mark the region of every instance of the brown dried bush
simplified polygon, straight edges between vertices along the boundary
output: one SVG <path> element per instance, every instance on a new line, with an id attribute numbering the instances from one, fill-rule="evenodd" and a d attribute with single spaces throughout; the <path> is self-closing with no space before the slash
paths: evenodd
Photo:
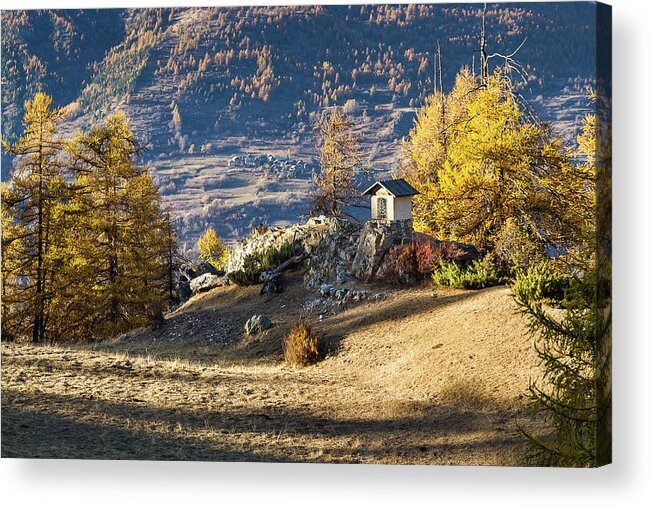
<path id="1" fill-rule="evenodd" d="M 440 241 L 419 241 L 400 244 L 393 247 L 388 251 L 383 270 L 383 276 L 393 278 L 401 283 L 428 279 L 434 271 L 440 267 L 443 262 L 451 260 L 458 261 L 466 255 L 464 251 L 452 242 Z"/>
<path id="2" fill-rule="evenodd" d="M 315 364 L 320 358 L 318 337 L 311 327 L 306 323 L 302 321 L 294 325 L 289 334 L 285 339 L 283 343 L 283 349 L 285 362 L 290 365 L 297 366 L 305 366 Z"/>

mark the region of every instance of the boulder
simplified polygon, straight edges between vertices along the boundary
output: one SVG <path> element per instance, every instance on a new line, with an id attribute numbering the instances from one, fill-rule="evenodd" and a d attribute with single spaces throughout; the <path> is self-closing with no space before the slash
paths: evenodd
<path id="1" fill-rule="evenodd" d="M 309 245 L 311 256 L 307 264 L 307 268 L 304 278 L 304 286 L 309 289 L 317 289 L 323 284 L 335 282 L 339 284 L 354 281 L 349 272 L 349 267 L 355 255 L 361 229 L 361 225 L 342 219 L 324 219 L 320 217 L 323 221 L 321 225 L 321 233 L 315 237 L 316 241 Z"/>
<path id="2" fill-rule="evenodd" d="M 410 241 L 413 231 L 409 229 L 396 229 L 381 223 L 367 222 L 362 229 L 357 246 L 356 252 L 352 264 L 351 273 L 355 278 L 366 281 L 373 279 L 390 248 L 405 241 Z"/>
<path id="3" fill-rule="evenodd" d="M 209 273 L 205 273 L 195 278 L 190 281 L 190 288 L 194 294 L 205 292 L 217 287 L 228 285 L 230 282 L 227 276 L 223 274 L 221 275 L 217 275 Z"/>
<path id="4" fill-rule="evenodd" d="M 244 327 L 246 334 L 250 336 L 258 334 L 265 330 L 270 328 L 273 324 L 271 320 L 268 316 L 264 315 L 254 315 L 246 322 Z"/>

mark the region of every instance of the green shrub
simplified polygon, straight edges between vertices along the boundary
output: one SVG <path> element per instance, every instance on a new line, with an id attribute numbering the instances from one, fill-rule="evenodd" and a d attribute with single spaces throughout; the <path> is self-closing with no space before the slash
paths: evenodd
<path id="1" fill-rule="evenodd" d="M 282 263 L 294 256 L 298 253 L 298 242 L 294 241 L 289 241 L 278 248 L 270 248 L 263 252 L 262 253 L 257 260 L 262 271 L 268 271 L 273 269 Z"/>
<path id="2" fill-rule="evenodd" d="M 305 366 L 315 364 L 320 358 L 318 337 L 311 327 L 303 321 L 298 321 L 293 327 L 283 343 L 283 350 L 285 362 L 290 365 Z"/>
<path id="3" fill-rule="evenodd" d="M 537 302 L 537 301 L 560 302 L 564 300 L 566 292 L 570 285 L 571 277 L 565 274 L 557 272 L 547 260 L 534 265 L 525 271 L 521 271 L 517 274 L 514 286 L 514 293 L 519 300 Z"/>
<path id="4" fill-rule="evenodd" d="M 481 259 L 474 261 L 465 268 L 461 267 L 457 262 L 453 261 L 442 262 L 439 268 L 433 271 L 432 276 L 433 282 L 439 285 L 465 289 L 480 289 L 506 283 L 507 279 L 502 274 L 492 255 L 488 254 Z"/>
<path id="5" fill-rule="evenodd" d="M 611 461 L 610 434 L 600 434 L 609 431 L 611 394 L 610 369 L 610 349 L 612 334 L 611 293 L 596 294 L 597 279 L 610 278 L 610 271 L 601 272 L 584 260 L 575 276 L 559 275 L 567 279 L 568 286 L 562 300 L 563 312 L 550 312 L 540 300 L 535 300 L 530 290 L 523 290 L 521 295 L 516 294 L 516 302 L 527 321 L 530 336 L 534 338 L 535 348 L 543 374 L 539 382 L 531 382 L 527 395 L 531 409 L 546 421 L 545 429 L 518 425 L 518 431 L 528 444 L 524 459 L 529 464 L 543 466 L 574 467 L 592 467 Z M 607 290 L 611 282 L 607 281 L 601 286 Z"/>
<path id="6" fill-rule="evenodd" d="M 261 271 L 254 271 L 242 269 L 228 273 L 228 277 L 231 282 L 239 286 L 243 286 L 254 285 L 260 283 L 260 279 Z"/>
<path id="7" fill-rule="evenodd" d="M 278 248 L 270 248 L 262 252 L 254 252 L 248 255 L 244 259 L 242 269 L 228 273 L 229 280 L 233 283 L 240 286 L 249 285 L 254 285 L 260 283 L 260 276 L 263 272 L 272 270 L 279 265 L 297 254 L 298 250 L 298 243 L 295 241 L 289 241 Z"/>

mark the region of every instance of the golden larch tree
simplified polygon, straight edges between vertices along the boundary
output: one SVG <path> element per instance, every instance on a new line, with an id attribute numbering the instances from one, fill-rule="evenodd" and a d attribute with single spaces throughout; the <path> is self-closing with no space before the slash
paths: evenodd
<path id="1" fill-rule="evenodd" d="M 542 243 L 555 244 L 563 237 L 568 237 L 564 214 L 564 201 L 558 189 L 560 178 L 566 175 L 571 164 L 562 142 L 546 125 L 532 117 L 514 97 L 509 82 L 498 67 L 484 85 L 466 71 L 459 74 L 454 90 L 446 97 L 441 97 L 440 102 L 445 105 L 445 113 L 435 99 L 427 103 L 425 111 L 419 115 L 409 140 L 405 142 L 407 163 L 404 175 L 422 194 L 416 199 L 414 215 L 416 228 L 450 239 L 474 243 L 481 250 L 492 250 L 497 236 L 510 219 L 537 237 Z"/>
<path id="2" fill-rule="evenodd" d="M 73 184 L 77 190 L 68 205 L 68 213 L 76 218 L 67 247 L 69 258 L 66 263 L 69 278 L 75 280 L 74 288 L 61 297 L 65 312 L 75 316 L 75 328 L 67 331 L 79 334 L 83 328 L 90 336 L 111 336 L 160 317 L 169 293 L 168 283 L 169 275 L 166 263 L 174 236 L 170 234 L 169 227 L 162 209 L 158 191 L 147 171 L 135 163 L 135 158 L 144 149 L 133 134 L 128 118 L 121 112 L 107 118 L 105 122 L 83 133 L 78 133 L 69 145 L 70 159 L 77 176 Z"/>
<path id="3" fill-rule="evenodd" d="M 197 247 L 199 254 L 199 260 L 203 262 L 207 262 L 217 269 L 223 269 L 228 261 L 229 253 L 230 253 L 223 241 L 211 226 L 205 232 L 199 239 L 197 243 Z"/>
<path id="4" fill-rule="evenodd" d="M 38 92 L 32 100 L 26 102 L 23 122 L 24 132 L 15 145 L 3 142 L 4 149 L 17 157 L 17 167 L 11 172 L 9 183 L 2 188 L 2 209 L 3 229 L 2 233 L 3 315 L 3 331 L 17 337 L 29 334 L 33 342 L 44 342 L 56 273 L 48 258 L 54 243 L 60 238 L 55 210 L 66 191 L 66 183 L 60 162 L 61 144 L 57 135 L 57 124 L 62 116 L 61 111 L 53 106 L 51 96 Z M 20 317 L 14 312 L 20 307 Z"/>
<path id="5" fill-rule="evenodd" d="M 360 145 L 361 137 L 355 134 L 353 121 L 335 107 L 329 112 L 325 111 L 318 117 L 315 127 L 317 138 L 317 147 L 319 152 L 320 170 L 313 178 L 310 196 L 312 200 L 311 214 L 316 215 L 321 213 L 332 216 L 339 216 L 343 214 L 349 214 L 345 207 L 357 205 L 359 193 L 356 183 L 356 174 L 360 171 L 366 171 L 363 162 L 364 157 Z"/>

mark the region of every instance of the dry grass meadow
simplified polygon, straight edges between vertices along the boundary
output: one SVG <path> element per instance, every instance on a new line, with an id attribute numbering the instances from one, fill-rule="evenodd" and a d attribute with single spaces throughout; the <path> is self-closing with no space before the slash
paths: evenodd
<path id="1" fill-rule="evenodd" d="M 536 357 L 522 319 L 518 314 L 507 286 L 475 291 L 458 291 L 424 288 L 392 290 L 385 300 L 358 302 L 340 313 L 312 324 L 325 345 L 326 358 L 314 366 L 293 369 L 282 363 L 282 339 L 296 321 L 300 305 L 312 296 L 301 287 L 300 273 L 289 277 L 286 292 L 272 297 L 258 297 L 257 288 L 222 287 L 196 297 L 167 318 L 157 329 L 142 330 L 128 337 L 86 346 L 37 346 L 2 343 L 2 457 L 361 463 L 487 465 L 521 465 L 522 443 L 515 434 L 516 424 L 536 425 L 523 397 L 530 379 L 539 376 Z M 254 313 L 267 313 L 276 325 L 257 337 L 245 337 L 242 324 Z"/>

